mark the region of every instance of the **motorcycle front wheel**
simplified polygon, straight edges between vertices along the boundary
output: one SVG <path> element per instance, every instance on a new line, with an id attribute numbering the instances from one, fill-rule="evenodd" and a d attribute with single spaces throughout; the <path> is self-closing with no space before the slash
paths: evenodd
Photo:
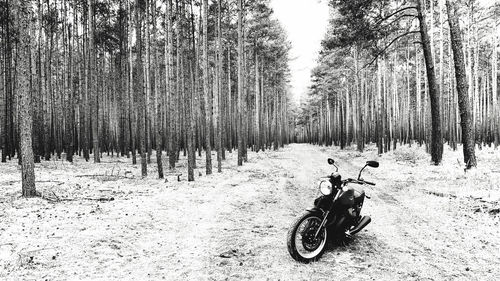
<path id="1" fill-rule="evenodd" d="M 327 233 L 326 227 L 322 229 L 316 238 L 314 237 L 322 221 L 322 217 L 316 214 L 310 213 L 308 212 L 295 220 L 292 224 L 287 235 L 287 245 L 290 255 L 296 260 L 300 262 L 307 263 L 318 260 L 326 249 Z"/>

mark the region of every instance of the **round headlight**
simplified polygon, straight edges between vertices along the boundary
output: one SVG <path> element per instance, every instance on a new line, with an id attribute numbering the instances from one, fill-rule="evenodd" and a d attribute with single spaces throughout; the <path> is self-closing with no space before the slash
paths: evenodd
<path id="1" fill-rule="evenodd" d="M 330 195 L 332 192 L 332 186 L 330 182 L 326 180 L 320 182 L 320 192 L 324 195 Z"/>

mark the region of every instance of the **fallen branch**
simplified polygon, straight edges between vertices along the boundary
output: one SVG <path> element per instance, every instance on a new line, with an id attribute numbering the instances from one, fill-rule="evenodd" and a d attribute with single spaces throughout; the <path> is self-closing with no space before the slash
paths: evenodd
<path id="1" fill-rule="evenodd" d="M 58 183 L 58 185 L 61 185 L 65 183 L 66 182 L 63 182 L 55 180 L 43 180 L 41 181 L 36 181 L 36 183 L 49 183 L 53 182 L 54 183 Z"/>
<path id="2" fill-rule="evenodd" d="M 9 181 L 1 182 L 0 185 L 12 185 L 14 183 L 21 182 L 21 180 L 13 180 Z"/>
<path id="3" fill-rule="evenodd" d="M 54 180 L 38 180 L 40 181 L 35 181 L 35 183 L 49 183 L 53 182 L 54 183 L 58 183 L 58 185 L 61 185 L 65 183 L 60 181 Z M 20 180 L 13 180 L 9 181 L 1 182 L 0 185 L 5 185 L 3 184 L 10 185 L 15 183 L 19 183 L 22 181 Z"/>
<path id="4" fill-rule="evenodd" d="M 96 178 L 101 177 L 105 178 L 120 179 L 130 179 L 134 178 L 132 174 L 132 177 L 127 176 L 115 175 L 101 174 L 97 174 L 95 175 L 75 175 L 75 177 L 89 177 Z"/>
<path id="5" fill-rule="evenodd" d="M 72 198 L 61 198 L 53 191 L 46 192 L 42 191 L 42 192 L 37 191 L 37 196 L 50 202 L 72 201 L 85 200 L 93 201 L 106 202 L 115 201 L 114 197 L 104 197 L 94 198 L 90 197 Z M 51 196 L 47 194 L 51 194 L 53 196 Z"/>
<path id="6" fill-rule="evenodd" d="M 54 193 L 56 192 L 52 191 L 51 192 L 54 196 L 54 198 L 55 196 L 58 201 L 61 199 Z"/>
<path id="7" fill-rule="evenodd" d="M 175 176 L 177 177 L 177 181 L 179 182 L 181 181 L 180 177 L 182 176 L 182 173 L 176 173 L 172 172 L 170 173 L 166 173 L 165 176 L 165 182 L 168 182 L 167 176 Z"/>
<path id="8" fill-rule="evenodd" d="M 114 197 L 103 197 L 97 198 L 83 197 L 85 198 L 81 198 L 81 199 L 94 201 L 105 202 L 113 201 L 115 200 Z"/>
<path id="9" fill-rule="evenodd" d="M 51 190 L 49 194 L 52 194 L 53 197 L 52 197 L 49 195 L 43 189 L 40 193 L 40 191 L 36 191 L 36 196 L 46 200 L 50 202 L 59 202 L 60 200 L 60 198 L 52 191 Z"/>
<path id="10" fill-rule="evenodd" d="M 116 200 L 113 198 L 115 197 L 102 197 L 96 198 L 86 197 L 82 197 L 80 198 L 61 198 L 60 201 L 70 201 L 87 200 L 91 201 L 108 202 Z"/>
<path id="11" fill-rule="evenodd" d="M 106 176 L 104 175 L 75 175 L 75 177 L 91 177 L 102 176 Z"/>
<path id="12" fill-rule="evenodd" d="M 440 197 L 446 197 L 457 198 L 457 196 L 453 194 L 440 192 L 433 191 L 422 189 L 419 190 L 421 191 L 428 194 Z"/>

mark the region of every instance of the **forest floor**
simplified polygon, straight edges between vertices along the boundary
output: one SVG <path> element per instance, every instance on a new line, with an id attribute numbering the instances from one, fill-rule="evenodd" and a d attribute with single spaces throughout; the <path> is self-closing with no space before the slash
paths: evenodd
<path id="1" fill-rule="evenodd" d="M 236 153 L 228 154 L 221 173 L 198 177 L 203 170 L 204 159 L 199 159 L 196 182 L 187 182 L 185 176 L 185 158 L 181 159 L 179 170 L 183 173 L 178 183 L 176 174 L 167 174 L 167 181 L 156 179 L 156 165 L 151 165 L 148 178 L 140 179 L 140 165 L 130 165 L 130 159 L 104 156 L 101 164 L 86 163 L 79 158 L 72 164 L 60 160 L 44 162 L 36 166 L 37 188 L 47 199 L 25 199 L 20 197 L 20 172 L 16 161 L 0 164 L 0 280 L 244 280 L 499 280 L 500 256 L 500 182 L 500 152 L 487 147 L 477 152 L 479 168 L 465 174 L 460 151 L 445 150 L 443 165 L 432 166 L 422 148 L 406 146 L 378 157 L 373 146 L 363 153 L 356 152 L 354 148 L 342 150 L 296 143 L 278 151 L 249 152 L 249 162 L 240 167 L 236 167 Z M 344 177 L 355 177 L 366 160 L 380 160 L 380 169 L 365 169 L 364 178 L 376 182 L 377 186 L 364 188 L 372 200 L 365 200 L 364 213 L 372 216 L 372 222 L 346 246 L 330 246 L 318 263 L 302 264 L 294 261 L 286 250 L 286 234 L 290 223 L 307 208 L 318 194 L 317 179 L 332 172 L 326 161 L 328 156 L 336 160 Z"/>

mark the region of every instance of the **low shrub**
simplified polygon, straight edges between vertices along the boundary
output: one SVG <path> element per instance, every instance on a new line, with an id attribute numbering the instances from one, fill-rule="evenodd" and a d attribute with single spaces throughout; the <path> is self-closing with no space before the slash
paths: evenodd
<path id="1" fill-rule="evenodd" d="M 427 155 L 423 149 L 418 147 L 407 147 L 403 146 L 396 149 L 393 153 L 396 161 L 403 162 L 411 163 L 415 164 L 417 161 L 422 160 L 427 158 Z"/>

